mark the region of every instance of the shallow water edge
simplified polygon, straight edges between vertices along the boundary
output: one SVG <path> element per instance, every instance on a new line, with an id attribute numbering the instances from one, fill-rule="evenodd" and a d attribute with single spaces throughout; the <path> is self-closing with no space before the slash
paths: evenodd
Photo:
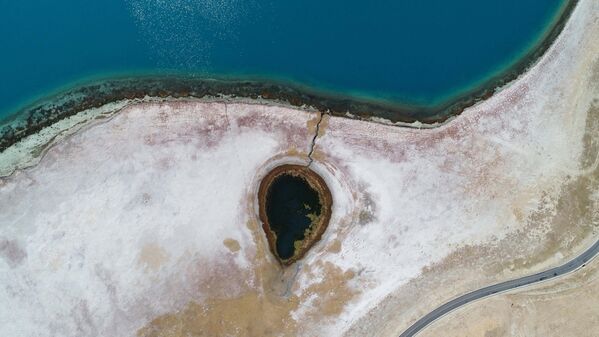
<path id="1" fill-rule="evenodd" d="M 212 79 L 173 75 L 147 76 L 111 79 L 85 84 L 62 92 L 37 102 L 17 112 L 11 117 L 0 123 L 0 152 L 23 139 L 58 121 L 84 110 L 100 107 L 112 102 L 128 99 L 140 99 L 145 97 L 180 98 L 226 97 L 274 100 L 296 106 L 309 106 L 320 111 L 326 111 L 333 115 L 364 120 L 381 119 L 394 123 L 416 123 L 430 124 L 440 123 L 460 114 L 464 109 L 492 96 L 497 89 L 514 80 L 532 66 L 547 50 L 560 33 L 579 0 L 570 0 L 565 5 L 559 17 L 538 45 L 507 71 L 488 80 L 478 88 L 436 106 L 416 106 L 387 101 L 361 98 L 321 91 L 295 84 L 257 80 Z"/>

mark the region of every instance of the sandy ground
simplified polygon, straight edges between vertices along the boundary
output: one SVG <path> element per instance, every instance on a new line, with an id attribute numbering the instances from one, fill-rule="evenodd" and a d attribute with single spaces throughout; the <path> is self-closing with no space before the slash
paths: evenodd
<path id="1" fill-rule="evenodd" d="M 558 281 L 546 282 L 533 287 L 496 296 L 473 303 L 444 317 L 426 329 L 418 336 L 427 337 L 441 336 L 452 337 L 467 337 L 532 336 L 597 337 L 599 328 L 599 259 L 596 258 L 579 271 L 562 278 Z"/>
<path id="2" fill-rule="evenodd" d="M 178 100 L 131 102 L 65 122 L 67 132 L 50 130 L 0 154 L 6 176 L 0 179 L 0 336 L 394 336 L 431 309 L 463 292 L 553 266 L 575 255 L 597 239 L 599 224 L 599 13 L 597 1 L 582 0 L 561 36 L 535 67 L 490 99 L 470 109 L 451 122 L 434 129 L 420 130 L 319 115 L 313 111 L 253 102 Z M 307 164 L 317 122 L 321 121 L 311 167 L 325 179 L 333 195 L 333 216 L 323 237 L 300 262 L 283 269 L 271 255 L 257 216 L 256 194 L 261 176 L 281 163 Z M 52 146 L 39 146 L 52 139 Z"/>

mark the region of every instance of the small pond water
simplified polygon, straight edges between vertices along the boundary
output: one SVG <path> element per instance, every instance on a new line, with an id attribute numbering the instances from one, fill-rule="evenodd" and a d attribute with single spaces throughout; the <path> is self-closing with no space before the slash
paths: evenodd
<path id="1" fill-rule="evenodd" d="M 290 259 L 295 253 L 295 242 L 303 240 L 305 235 L 305 231 L 310 227 L 312 220 L 321 215 L 321 207 L 318 192 L 309 185 L 307 181 L 300 177 L 284 174 L 276 178 L 271 184 L 266 197 L 266 212 L 270 225 L 271 230 L 276 233 L 277 238 L 276 243 L 276 249 L 277 253 L 282 260 Z"/>

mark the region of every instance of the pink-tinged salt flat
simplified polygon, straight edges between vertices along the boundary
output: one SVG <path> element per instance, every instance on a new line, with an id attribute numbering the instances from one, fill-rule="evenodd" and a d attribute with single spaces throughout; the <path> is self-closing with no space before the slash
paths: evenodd
<path id="1" fill-rule="evenodd" d="M 562 262 L 596 240 L 599 214 L 599 9 L 596 0 L 581 0 L 558 40 L 533 68 L 488 100 L 469 109 L 450 122 L 432 129 L 408 128 L 323 115 L 308 108 L 298 109 L 261 101 L 209 100 L 155 100 L 121 102 L 93 112 L 83 112 L 0 153 L 0 206 L 0 336 L 215 336 L 219 335 L 286 336 L 396 336 L 414 320 L 455 296 L 491 283 L 532 273 Z M 256 194 L 260 180 L 271 168 L 284 163 L 307 164 L 313 148 L 311 168 L 324 178 L 333 194 L 333 213 L 327 232 L 302 260 L 284 269 L 272 256 L 258 219 Z M 37 151 L 53 139 L 40 157 Z"/>

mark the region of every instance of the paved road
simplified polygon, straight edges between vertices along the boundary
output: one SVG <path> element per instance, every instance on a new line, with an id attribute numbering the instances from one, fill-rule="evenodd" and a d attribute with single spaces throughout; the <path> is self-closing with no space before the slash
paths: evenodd
<path id="1" fill-rule="evenodd" d="M 599 253 L 599 241 L 597 241 L 587 250 L 577 257 L 562 265 L 536 274 L 496 284 L 470 292 L 452 300 L 440 306 L 417 321 L 401 334 L 400 337 L 410 337 L 415 335 L 427 326 L 444 315 L 470 302 L 498 293 L 524 286 L 551 279 L 561 275 L 566 274 L 586 265 L 587 262 Z"/>

